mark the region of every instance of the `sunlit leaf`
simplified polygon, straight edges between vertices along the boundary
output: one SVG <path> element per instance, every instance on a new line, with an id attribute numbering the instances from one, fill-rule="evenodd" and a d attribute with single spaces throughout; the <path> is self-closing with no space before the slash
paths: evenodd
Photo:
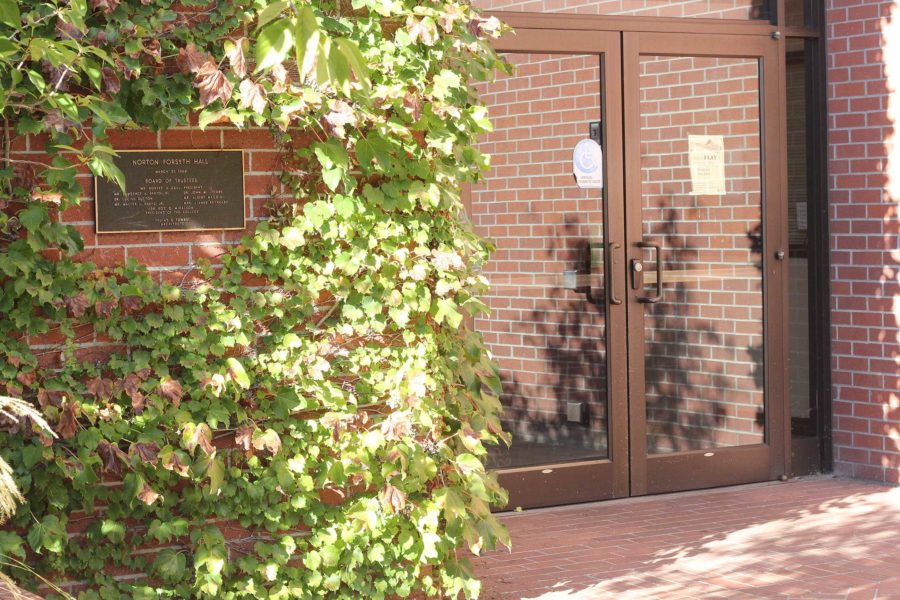
<path id="1" fill-rule="evenodd" d="M 258 34 L 255 51 L 256 57 L 256 72 L 263 71 L 283 62 L 293 47 L 294 43 L 293 29 L 290 18 L 283 18 L 266 25 Z"/>

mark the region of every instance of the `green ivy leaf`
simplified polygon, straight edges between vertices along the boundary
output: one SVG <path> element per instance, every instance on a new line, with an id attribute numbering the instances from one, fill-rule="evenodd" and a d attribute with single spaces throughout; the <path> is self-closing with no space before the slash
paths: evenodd
<path id="1" fill-rule="evenodd" d="M 176 551 L 172 549 L 164 549 L 159 552 L 156 557 L 153 564 L 153 572 L 161 577 L 164 581 L 171 582 L 180 582 L 184 576 L 186 568 L 186 558 L 184 553 Z"/>
<path id="2" fill-rule="evenodd" d="M 20 212 L 18 216 L 23 226 L 32 234 L 36 233 L 40 227 L 48 218 L 48 213 L 45 207 L 39 204 L 33 204 Z"/>
<path id="3" fill-rule="evenodd" d="M 334 40 L 352 70 L 357 79 L 362 85 L 364 89 L 368 89 L 369 85 L 369 74 L 368 65 L 357 44 L 347 38 L 339 37 Z"/>
<path id="4" fill-rule="evenodd" d="M 249 376 L 241 363 L 237 358 L 229 357 L 226 361 L 228 372 L 232 379 L 243 389 L 247 389 L 250 387 L 251 383 Z"/>
<path id="5" fill-rule="evenodd" d="M 298 13 L 296 33 L 297 38 L 295 45 L 298 70 L 302 77 L 310 73 L 315 65 L 316 54 L 321 38 L 318 22 L 311 6 L 305 5 L 298 8 Z"/>
<path id="6" fill-rule="evenodd" d="M 290 19 L 283 18 L 266 25 L 259 33 L 256 45 L 256 72 L 265 71 L 283 62 L 294 45 L 293 27 Z"/>
<path id="7" fill-rule="evenodd" d="M 123 524 L 119 522 L 107 519 L 104 519 L 101 524 L 101 533 L 114 543 L 121 543 L 125 538 L 125 528 Z"/>
<path id="8" fill-rule="evenodd" d="M 132 504 L 142 490 L 145 482 L 143 476 L 134 472 L 126 474 L 123 481 L 124 485 L 124 494 L 130 504 Z"/>
<path id="9" fill-rule="evenodd" d="M 25 558 L 26 554 L 23 546 L 24 542 L 21 536 L 9 531 L 0 531 L 0 555 L 10 557 L 17 557 L 21 559 Z"/>
<path id="10" fill-rule="evenodd" d="M 278 0 L 269 3 L 258 13 L 256 25 L 258 29 L 263 27 L 279 16 L 288 8 L 289 4 L 286 0 Z"/>
<path id="11" fill-rule="evenodd" d="M 56 515 L 51 514 L 44 517 L 40 522 L 33 525 L 30 529 L 26 537 L 30 546 L 35 552 L 39 552 L 43 549 L 55 554 L 61 553 L 65 547 L 68 536 L 65 527 L 65 523 L 60 520 Z"/>
<path id="12" fill-rule="evenodd" d="M 0 22 L 1 22 L 17 30 L 21 25 L 21 17 L 17 0 L 0 0 Z"/>
<path id="13" fill-rule="evenodd" d="M 209 478 L 209 482 L 208 493 L 212 495 L 217 495 L 221 489 L 222 485 L 224 481 L 226 472 L 223 463 L 217 458 L 212 457 L 208 459 L 208 464 L 206 470 L 206 474 Z"/>

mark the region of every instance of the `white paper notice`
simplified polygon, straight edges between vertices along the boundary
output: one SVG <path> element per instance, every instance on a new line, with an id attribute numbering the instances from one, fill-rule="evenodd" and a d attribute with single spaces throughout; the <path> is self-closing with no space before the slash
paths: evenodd
<path id="1" fill-rule="evenodd" d="M 692 189 L 692 195 L 722 195 L 726 194 L 725 181 L 725 153 L 723 136 L 718 135 L 689 135 L 689 155 Z"/>
<path id="2" fill-rule="evenodd" d="M 582 139 L 576 146 L 573 152 L 573 171 L 577 184 L 579 188 L 603 188 L 602 147 L 592 139 Z"/>

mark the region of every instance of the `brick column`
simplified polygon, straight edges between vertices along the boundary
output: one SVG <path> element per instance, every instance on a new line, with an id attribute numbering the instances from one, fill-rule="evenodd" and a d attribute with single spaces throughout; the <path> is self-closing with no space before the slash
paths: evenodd
<path id="1" fill-rule="evenodd" d="M 898 234 L 898 203 L 900 199 L 900 146 L 896 142 L 895 124 L 900 112 L 900 5 L 893 0 L 827 0 L 830 217 L 831 221 L 833 384 L 835 471 L 840 474 L 895 483 L 900 482 L 900 284 L 900 238 Z"/>

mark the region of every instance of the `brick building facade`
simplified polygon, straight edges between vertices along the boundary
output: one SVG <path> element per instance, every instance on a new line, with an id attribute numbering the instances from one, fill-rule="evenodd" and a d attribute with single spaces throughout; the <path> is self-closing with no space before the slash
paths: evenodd
<path id="1" fill-rule="evenodd" d="M 900 231 L 897 134 L 900 76 L 900 5 L 892 1 L 830 0 L 826 2 L 828 81 L 828 157 L 831 236 L 831 297 L 834 431 L 834 466 L 836 473 L 894 483 L 900 482 Z"/>
<path id="2" fill-rule="evenodd" d="M 525 17 L 523 30 L 603 30 L 626 41 L 646 29 L 685 36 L 734 36 L 735 48 L 749 38 L 771 40 L 778 60 L 731 55 L 649 52 L 637 58 L 636 98 L 613 79 L 610 60 L 622 61 L 626 84 L 629 58 L 579 47 L 558 34 L 568 49 L 518 51 L 506 54 L 518 70 L 480 88 L 496 129 L 482 141 L 482 150 L 492 156 L 493 170 L 472 190 L 469 214 L 474 227 L 498 246 L 489 267 L 491 317 L 475 321 L 503 369 L 507 423 L 517 441 L 511 452 L 491 457 L 494 467 L 518 470 L 614 458 L 616 444 L 635 452 L 635 437 L 642 436 L 647 454 L 704 453 L 771 443 L 778 433 L 771 404 L 777 399 L 786 414 L 781 428 L 814 439 L 816 458 L 808 469 L 900 483 L 900 156 L 893 123 L 900 114 L 900 3 L 893 0 L 826 0 L 821 13 L 792 0 L 480 0 L 480 8 Z M 609 244 L 623 210 L 610 211 L 610 190 L 578 189 L 571 175 L 572 149 L 579 139 L 621 135 L 626 149 L 640 144 L 639 195 L 630 215 L 639 215 L 642 236 L 665 242 L 667 301 L 644 306 L 638 332 L 611 301 L 615 294 L 650 293 L 659 274 L 652 268 L 653 251 L 640 254 L 648 268 L 639 290 L 627 286 L 633 253 L 619 259 Z M 214 258 L 244 232 L 95 234 L 91 179 L 84 175 L 87 200 L 61 218 L 78 226 L 86 241 L 84 256 L 104 267 L 135 258 L 170 283 L 187 282 L 198 257 Z M 267 133 L 214 126 L 202 131 L 191 126 L 162 133 L 124 132 L 111 138 L 117 149 L 243 149 L 248 228 L 263 215 L 262 204 L 280 192 L 278 156 Z M 723 138 L 726 187 L 722 194 L 697 194 L 692 189 L 689 137 L 699 135 Z M 611 413 L 611 390 L 624 399 L 634 382 L 634 355 L 626 365 L 624 335 L 640 336 L 644 430 L 616 431 L 628 418 Z M 777 114 L 784 202 L 768 205 L 763 147 L 771 114 Z M 783 221 L 787 267 L 776 277 L 762 271 L 776 248 L 762 245 L 762 227 Z M 763 80 L 777 66 L 781 88 L 779 109 L 763 105 Z M 42 161 L 40 138 L 12 140 L 14 154 Z M 632 138 L 609 110 L 637 111 Z M 786 337 L 780 361 L 765 357 L 768 342 Z M 628 169 L 630 155 L 606 156 L 609 171 Z M 769 477 L 800 472 L 800 451 L 794 447 L 794 468 L 766 470 Z M 779 331 L 766 338 L 765 320 L 784 309 Z M 102 339 L 83 339 L 82 352 L 109 352 Z M 525 13 L 573 17 L 539 25 Z M 816 126 L 827 127 L 827 150 L 814 144 Z M 766 299 L 770 284 L 782 286 L 781 305 Z M 781 370 L 786 378 L 779 396 L 767 389 Z M 43 360 L 53 363 L 52 339 L 32 340 L 49 348 Z M 738 481 L 726 478 L 684 485 L 698 487 Z M 810 183 L 827 175 L 827 195 Z M 815 219 L 826 210 L 830 236 Z M 779 6 L 785 16 L 774 26 L 768 20 Z M 602 105 L 609 94 L 620 94 L 615 108 Z M 815 270 L 830 268 L 828 281 L 818 281 Z M 827 121 L 816 105 L 827 94 Z M 618 319 L 619 333 L 610 334 L 608 319 Z M 826 340 L 815 330 L 831 322 Z M 620 487 L 601 498 L 628 494 Z M 789 456 L 790 432 L 780 452 Z M 827 64 L 827 88 L 818 86 Z M 611 288 L 611 278 L 621 279 L 619 292 Z M 817 255 L 817 242 L 832 250 Z M 635 469 L 633 462 L 614 469 Z"/>

